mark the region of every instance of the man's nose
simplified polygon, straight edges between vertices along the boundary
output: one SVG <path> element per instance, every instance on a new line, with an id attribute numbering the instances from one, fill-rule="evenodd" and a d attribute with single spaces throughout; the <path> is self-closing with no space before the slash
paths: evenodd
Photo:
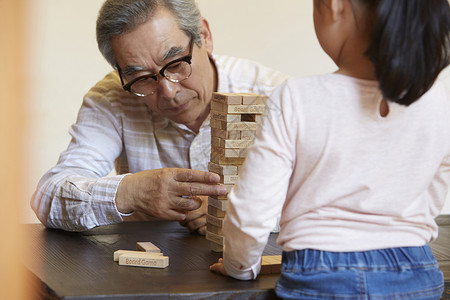
<path id="1" fill-rule="evenodd" d="M 181 87 L 180 83 L 172 82 L 164 77 L 159 80 L 158 85 L 159 94 L 163 97 L 171 99 L 175 97 L 175 95 L 179 92 Z"/>

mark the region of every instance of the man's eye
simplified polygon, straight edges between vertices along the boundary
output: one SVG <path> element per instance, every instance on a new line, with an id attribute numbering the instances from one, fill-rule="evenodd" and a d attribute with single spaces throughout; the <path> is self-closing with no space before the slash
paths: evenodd
<path id="1" fill-rule="evenodd" d="M 153 77 L 149 76 L 144 76 L 146 77 L 142 77 L 135 82 L 135 85 L 142 85 L 150 82 L 154 82 L 156 80 Z"/>
<path id="2" fill-rule="evenodd" d="M 166 71 L 171 72 L 176 72 L 182 68 L 183 63 L 181 62 L 176 62 L 178 63 L 171 64 L 166 70 Z"/>

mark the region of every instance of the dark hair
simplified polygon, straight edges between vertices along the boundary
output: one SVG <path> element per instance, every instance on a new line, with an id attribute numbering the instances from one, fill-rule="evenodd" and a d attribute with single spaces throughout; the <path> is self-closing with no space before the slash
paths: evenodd
<path id="1" fill-rule="evenodd" d="M 371 36 L 366 54 L 375 66 L 375 76 L 379 82 L 381 91 L 386 100 L 407 106 L 414 102 L 430 89 L 441 71 L 449 65 L 450 55 L 449 50 L 450 9 L 448 0 L 357 0 L 365 6 L 368 18 L 372 20 L 371 29 Z"/>

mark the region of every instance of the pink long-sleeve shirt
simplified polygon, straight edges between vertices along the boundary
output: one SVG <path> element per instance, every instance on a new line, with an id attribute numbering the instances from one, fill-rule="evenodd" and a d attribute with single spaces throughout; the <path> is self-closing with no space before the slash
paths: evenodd
<path id="1" fill-rule="evenodd" d="M 278 241 L 284 251 L 307 249 L 346 252 L 409 246 L 421 246 L 437 238 L 437 226 L 434 220 L 443 206 L 450 181 L 450 101 L 448 89 L 439 82 L 418 101 L 408 107 L 389 103 L 389 114 L 383 118 L 379 112 L 381 97 L 377 82 L 357 79 L 337 74 L 329 74 L 320 76 L 291 80 L 276 90 L 269 101 L 265 120 L 253 146 L 249 151 L 240 179 L 230 194 L 223 229 L 225 239 L 224 262 L 227 272 L 237 279 L 251 279 L 257 276 L 260 266 L 260 256 L 278 214 L 282 211 Z"/>

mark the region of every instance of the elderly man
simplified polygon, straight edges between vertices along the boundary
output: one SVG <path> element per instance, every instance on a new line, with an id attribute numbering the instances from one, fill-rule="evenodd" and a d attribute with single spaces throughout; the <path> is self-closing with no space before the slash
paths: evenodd
<path id="1" fill-rule="evenodd" d="M 208 22 L 202 17 L 194 0 L 107 0 L 100 10 L 97 22 L 97 38 L 99 49 L 108 62 L 116 69 L 99 82 L 86 94 L 76 122 L 70 132 L 72 139 L 66 151 L 62 153 L 56 166 L 49 170 L 40 181 L 32 200 L 32 206 L 40 220 L 48 227 L 74 231 L 83 231 L 97 226 L 116 223 L 126 220 L 148 220 L 153 218 L 176 221 L 192 230 L 204 235 L 205 229 L 206 199 L 208 195 L 222 195 L 227 192 L 219 183 L 218 175 L 206 171 L 210 153 L 209 106 L 213 91 L 228 92 L 252 92 L 266 95 L 288 77 L 250 61 L 229 57 L 213 55 L 213 41 Z M 109 175 L 115 165 L 116 175 Z"/>

